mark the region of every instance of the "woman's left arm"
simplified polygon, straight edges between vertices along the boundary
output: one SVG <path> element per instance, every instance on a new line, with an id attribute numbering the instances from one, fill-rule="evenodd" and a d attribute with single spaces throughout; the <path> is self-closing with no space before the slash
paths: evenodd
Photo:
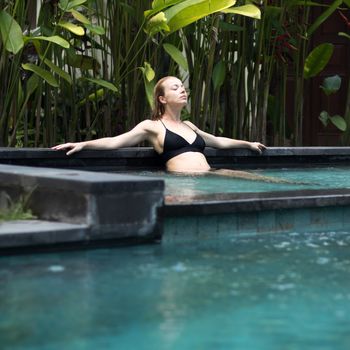
<path id="1" fill-rule="evenodd" d="M 245 148 L 250 149 L 257 152 L 262 153 L 262 151 L 266 149 L 266 146 L 258 142 L 252 142 L 241 140 L 231 139 L 231 138 L 215 136 L 201 130 L 192 123 L 188 121 L 184 122 L 189 126 L 203 138 L 206 144 L 206 146 L 223 149 L 238 148 Z"/>

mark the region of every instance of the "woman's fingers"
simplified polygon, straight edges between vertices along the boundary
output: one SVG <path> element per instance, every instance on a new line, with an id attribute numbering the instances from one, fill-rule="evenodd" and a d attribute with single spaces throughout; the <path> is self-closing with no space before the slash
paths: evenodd
<path id="1" fill-rule="evenodd" d="M 52 147 L 51 149 L 58 150 L 63 150 L 65 149 L 74 147 L 74 144 L 70 143 L 67 143 L 58 145 Z"/>
<path id="2" fill-rule="evenodd" d="M 263 150 L 267 149 L 266 148 L 266 146 L 258 142 L 253 142 L 252 145 L 252 149 L 260 153 L 261 154 Z"/>
<path id="3" fill-rule="evenodd" d="M 66 144 L 62 144 L 54 146 L 51 149 L 55 150 L 60 151 L 68 150 L 67 155 L 70 155 L 81 150 L 82 147 L 78 144 L 80 143 L 64 143 Z"/>

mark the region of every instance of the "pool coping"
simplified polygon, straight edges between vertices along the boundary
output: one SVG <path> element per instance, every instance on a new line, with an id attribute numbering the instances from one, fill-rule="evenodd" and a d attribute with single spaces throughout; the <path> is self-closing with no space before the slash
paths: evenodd
<path id="1" fill-rule="evenodd" d="M 339 188 L 326 190 L 303 190 L 281 191 L 238 193 L 227 193 L 187 196 L 166 196 L 163 210 L 164 216 L 176 217 L 179 216 L 205 215 L 269 210 L 276 210 L 292 208 L 324 207 L 333 206 L 343 206 L 350 205 L 350 189 Z"/>
<path id="2" fill-rule="evenodd" d="M 8 148 L 0 147 L 0 164 L 25 165 L 44 167 L 52 167 L 76 169 L 87 169 L 99 171 L 111 170 L 146 169 L 164 169 L 155 151 L 150 147 L 132 147 L 113 150 L 84 150 L 71 156 L 67 156 L 64 151 L 55 151 L 50 149 L 38 148 Z M 246 149 L 216 149 L 207 147 L 204 152 L 210 165 L 215 168 L 227 168 L 285 167 L 318 165 L 337 164 L 350 164 L 350 147 L 268 147 L 261 155 Z"/>

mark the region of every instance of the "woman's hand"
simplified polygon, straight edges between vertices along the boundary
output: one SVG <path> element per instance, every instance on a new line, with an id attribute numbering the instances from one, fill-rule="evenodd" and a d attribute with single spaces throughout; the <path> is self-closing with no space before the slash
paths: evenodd
<path id="1" fill-rule="evenodd" d="M 254 151 L 258 152 L 259 154 L 263 153 L 261 152 L 266 149 L 266 146 L 258 142 L 250 142 L 249 148 Z"/>
<path id="2" fill-rule="evenodd" d="M 67 143 L 58 145 L 51 148 L 51 149 L 56 150 L 70 150 L 65 154 L 69 155 L 81 151 L 83 148 L 83 144 L 82 142 L 78 142 L 76 143 Z"/>

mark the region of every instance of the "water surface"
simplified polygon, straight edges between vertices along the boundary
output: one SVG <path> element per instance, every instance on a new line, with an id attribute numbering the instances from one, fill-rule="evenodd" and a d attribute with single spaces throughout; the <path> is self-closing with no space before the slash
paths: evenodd
<path id="1" fill-rule="evenodd" d="M 165 189 L 166 195 L 195 195 L 215 193 L 259 192 L 292 190 L 311 189 L 350 188 L 350 167 L 328 167 L 326 168 L 290 168 L 255 170 L 246 170 L 251 173 L 270 177 L 274 179 L 278 179 L 287 180 L 291 182 L 290 184 L 282 183 L 276 183 L 261 181 L 255 181 L 211 175 L 202 176 L 194 175 L 176 175 L 162 171 L 158 172 L 143 171 L 137 173 L 138 175 L 164 178 L 166 187 Z"/>
<path id="2" fill-rule="evenodd" d="M 298 233 L 244 237 L 227 240 L 218 240 L 190 245 L 156 245 L 62 253 L 5 257 L 0 258 L 0 331 L 1 349 L 51 350 L 66 349 L 147 349 L 154 350 L 179 349 L 183 350 L 208 349 L 278 350 L 283 349 L 350 349 L 350 234 L 343 232 L 325 232 L 316 234 Z"/>

